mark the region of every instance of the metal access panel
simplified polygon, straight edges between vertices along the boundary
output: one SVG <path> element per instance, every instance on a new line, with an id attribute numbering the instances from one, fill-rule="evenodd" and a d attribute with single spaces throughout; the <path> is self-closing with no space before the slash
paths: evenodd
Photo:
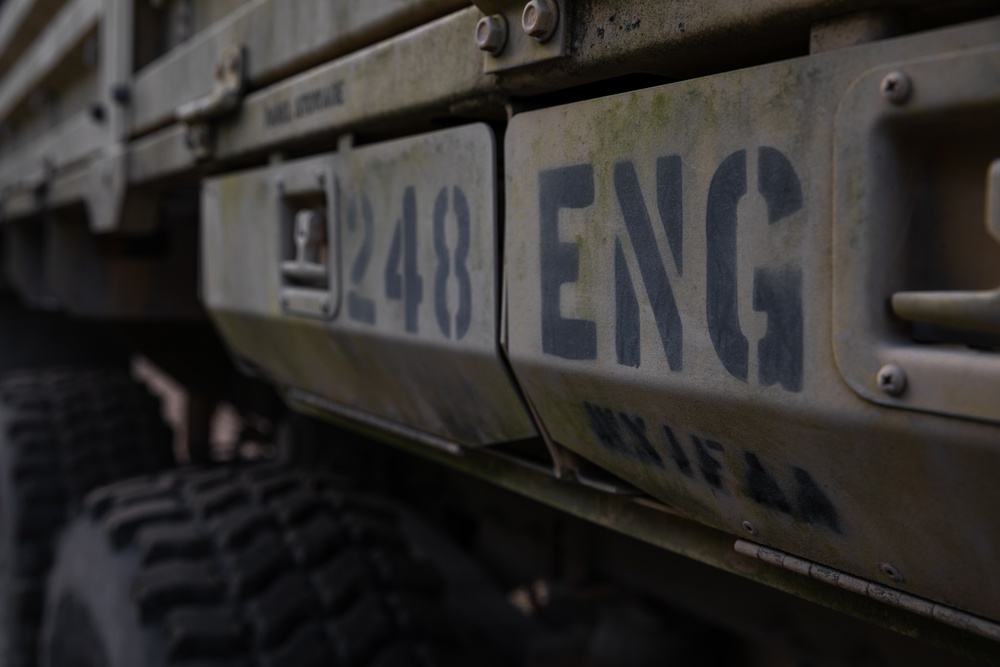
<path id="1" fill-rule="evenodd" d="M 203 297 L 221 333 L 237 356 L 249 361 L 303 402 L 320 403 L 327 409 L 391 423 L 472 447 L 534 437 L 534 426 L 500 356 L 496 149 L 491 128 L 478 124 L 339 152 L 207 181 L 203 198 Z"/>
<path id="2" fill-rule="evenodd" d="M 898 291 L 997 286 L 1000 247 L 984 233 L 983 217 L 991 161 L 1000 155 L 1000 22 L 989 21 L 518 115 L 506 135 L 508 353 L 522 387 L 552 439 L 702 522 L 855 575 L 988 617 L 1000 618 L 1000 581 L 994 576 L 1000 545 L 1000 428 L 1000 375 L 996 342 L 924 339 L 889 305 Z M 965 406 L 934 404 L 934 372 L 944 354 L 965 369 L 983 399 Z M 923 229 L 969 237 L 943 272 L 920 272 L 942 247 L 912 242 L 921 228 L 906 226 L 924 206 Z M 969 153 L 948 152 L 951 169 L 935 169 L 935 139 L 927 123 L 961 137 Z M 911 86 L 904 94 L 888 73 L 905 73 Z M 898 381 L 919 360 L 908 388 Z M 892 114 L 891 128 L 878 118 Z"/>

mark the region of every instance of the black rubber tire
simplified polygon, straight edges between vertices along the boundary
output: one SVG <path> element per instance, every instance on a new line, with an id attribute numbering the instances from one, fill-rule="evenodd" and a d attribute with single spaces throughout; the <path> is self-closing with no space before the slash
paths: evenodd
<path id="1" fill-rule="evenodd" d="M 472 665 L 443 604 L 444 578 L 407 543 L 392 505 L 348 491 L 335 477 L 271 467 L 247 468 L 192 468 L 99 489 L 88 498 L 86 513 L 67 527 L 49 585 L 41 654 L 44 667 L 194 667 L 250 665 L 260 667 Z"/>
<path id="2" fill-rule="evenodd" d="M 49 370 L 10 375 L 0 379 L 0 665 L 7 667 L 34 667 L 37 663 L 37 639 L 42 616 L 45 582 L 53 557 L 57 533 L 87 492 L 111 481 L 164 468 L 172 462 L 171 433 L 161 419 L 159 401 L 124 371 L 105 369 Z"/>

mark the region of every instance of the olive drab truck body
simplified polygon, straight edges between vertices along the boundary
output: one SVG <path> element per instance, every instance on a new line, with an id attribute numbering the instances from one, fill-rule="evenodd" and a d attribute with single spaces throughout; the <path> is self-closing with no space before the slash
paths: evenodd
<path id="1" fill-rule="evenodd" d="M 0 227 L 6 287 L 27 307 L 109 325 L 198 396 L 229 401 L 249 415 L 263 386 L 287 409 L 391 444 L 455 475 L 480 479 L 661 549 L 955 652 L 986 659 L 1000 655 L 1000 484 L 1000 13 L 993 2 L 768 0 L 764 2 L 508 0 L 6 0 L 0 7 Z"/>

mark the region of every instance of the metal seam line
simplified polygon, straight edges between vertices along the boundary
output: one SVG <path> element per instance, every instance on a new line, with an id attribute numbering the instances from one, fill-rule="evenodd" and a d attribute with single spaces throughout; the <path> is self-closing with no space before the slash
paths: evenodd
<path id="1" fill-rule="evenodd" d="M 750 541 L 740 539 L 733 545 L 737 552 L 858 594 L 889 605 L 995 641 L 1000 641 L 1000 625 L 975 615 L 919 597 L 809 561 Z"/>

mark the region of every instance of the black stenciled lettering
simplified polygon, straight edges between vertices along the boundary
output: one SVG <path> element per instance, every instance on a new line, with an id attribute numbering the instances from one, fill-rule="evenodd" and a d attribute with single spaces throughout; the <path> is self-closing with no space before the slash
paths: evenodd
<path id="1" fill-rule="evenodd" d="M 729 373 L 744 381 L 748 380 L 749 344 L 740 327 L 737 278 L 737 209 L 739 201 L 747 192 L 746 151 L 740 150 L 727 157 L 716 171 L 710 184 L 706 220 L 707 244 L 707 309 L 709 333 L 720 360 Z M 800 392 L 803 385 L 803 356 L 802 274 L 799 268 L 758 268 L 754 272 L 754 309 L 768 314 L 768 330 L 758 344 L 760 383 L 764 386 L 779 384 L 788 391 Z M 769 224 L 773 224 L 800 210 L 803 205 L 802 189 L 797 174 L 785 155 L 772 147 L 760 147 L 758 154 L 758 190 L 767 204 Z"/>
<path id="2" fill-rule="evenodd" d="M 748 355 L 749 343 L 740 328 L 738 314 L 737 265 L 737 238 L 736 231 L 738 202 L 747 193 L 746 152 L 742 150 L 730 155 L 723 161 L 714 174 L 709 187 L 706 220 L 707 246 L 707 320 L 710 337 L 720 360 L 730 374 L 744 381 L 748 380 Z"/>
<path id="3" fill-rule="evenodd" d="M 678 275 L 683 275 L 683 216 L 682 161 L 679 155 L 664 156 L 657 159 L 657 206 L 661 221 L 671 250 Z"/>
<path id="4" fill-rule="evenodd" d="M 804 521 L 812 525 L 824 525 L 839 534 L 841 531 L 839 515 L 832 503 L 807 471 L 798 467 L 793 467 L 793 474 L 798 486 L 796 497 L 799 512 Z"/>
<path id="5" fill-rule="evenodd" d="M 409 186 L 404 190 L 403 203 L 403 216 L 396 226 L 385 270 L 385 289 L 386 297 L 392 299 L 402 299 L 404 303 L 404 312 L 405 328 L 407 332 L 416 333 L 418 329 L 418 308 L 423 299 L 423 281 L 417 270 L 416 192 L 414 186 Z"/>
<path id="6" fill-rule="evenodd" d="M 299 118 L 330 108 L 343 104 L 343 81 L 339 81 L 332 84 L 319 88 L 307 91 L 297 96 L 295 100 L 295 116 Z"/>
<path id="7" fill-rule="evenodd" d="M 266 127 L 273 127 L 291 122 L 292 118 L 291 109 L 291 103 L 287 100 L 283 100 L 269 106 L 266 106 L 264 110 L 265 120 Z"/>
<path id="8" fill-rule="evenodd" d="M 417 272 L 417 221 L 415 188 L 411 186 L 404 191 L 403 210 L 404 265 L 405 297 L 405 322 L 406 330 L 410 332 L 416 332 L 418 327 L 418 307 L 423 299 L 423 282 L 421 277 Z"/>
<path id="9" fill-rule="evenodd" d="M 565 208 L 579 209 L 592 206 L 595 196 L 593 168 L 589 163 L 543 171 L 539 175 L 540 239 L 541 315 L 543 353 L 571 360 L 592 360 L 597 358 L 595 322 L 581 319 L 569 319 L 561 317 L 560 289 L 563 284 L 575 282 L 579 275 L 579 250 L 576 243 L 559 241 L 559 210 Z"/>
<path id="10" fill-rule="evenodd" d="M 773 508 L 787 514 L 791 514 L 791 507 L 785 495 L 771 474 L 765 469 L 756 455 L 745 451 L 744 458 L 746 465 L 746 493 L 753 501 L 763 506 Z"/>
<path id="11" fill-rule="evenodd" d="M 615 338 L 616 346 L 616 357 L 618 364 L 638 368 L 641 360 L 640 339 L 639 308 L 632 280 L 626 262 L 620 239 L 615 239 L 616 334 Z"/>
<path id="12" fill-rule="evenodd" d="M 796 268 L 757 268 L 754 277 L 754 310 L 768 313 L 766 334 L 758 343 L 760 384 L 764 386 L 780 383 L 787 391 L 800 392 L 803 386 L 803 370 L 804 342 L 801 286 L 802 282 L 802 271 Z"/>
<path id="13" fill-rule="evenodd" d="M 633 250 L 637 258 L 640 272 L 670 369 L 676 371 L 682 368 L 683 331 L 679 311 L 661 258 L 652 225 L 633 164 L 624 160 L 614 166 L 614 184 L 619 205 Z M 624 323 L 616 328 L 616 335 L 638 340 L 638 317 L 633 321 Z M 658 170 L 658 177 L 679 176 L 681 171 L 664 167 Z M 665 207 L 670 188 L 663 186 L 664 193 L 662 197 L 658 195 L 658 201 L 662 199 Z M 616 287 L 616 293 L 620 293 L 624 288 Z M 638 362 L 638 349 L 634 358 Z M 676 223 L 671 217 L 671 225 Z"/>
<path id="14" fill-rule="evenodd" d="M 760 147 L 758 154 L 758 190 L 765 200 L 768 210 L 768 221 L 772 224 L 779 221 L 800 210 L 803 206 L 803 195 L 799 178 L 787 157 L 780 151 L 772 147 Z"/>
<path id="15" fill-rule="evenodd" d="M 619 417 L 634 437 L 636 448 L 636 455 L 641 461 L 657 466 L 655 467 L 664 468 L 664 462 L 649 440 L 646 435 L 646 425 L 644 419 L 636 415 L 631 416 L 625 413 L 619 413 Z"/>
<path id="16" fill-rule="evenodd" d="M 387 298 L 399 300 L 403 298 L 403 278 L 399 269 L 402 259 L 402 245 L 403 241 L 401 221 L 397 221 L 391 242 L 384 275 L 385 287 L 385 294 Z"/>
<path id="17" fill-rule="evenodd" d="M 664 424 L 662 427 L 663 432 L 668 444 L 671 453 L 671 457 L 677 466 L 680 472 L 686 477 L 693 478 L 694 474 L 691 462 L 684 451 L 679 441 L 670 427 Z"/>
<path id="18" fill-rule="evenodd" d="M 471 281 L 466 262 L 470 247 L 470 209 L 464 193 L 459 187 L 454 187 L 452 191 L 457 222 L 458 239 L 454 255 L 455 275 L 458 282 L 458 307 L 455 320 L 455 337 L 460 340 L 466 335 L 471 323 Z M 448 208 L 448 188 L 441 188 L 435 203 L 434 216 L 434 244 L 438 262 L 435 277 L 435 313 L 440 330 L 445 337 L 451 337 L 451 316 L 447 301 L 447 283 L 451 270 L 451 259 L 446 241 L 445 228 L 445 221 Z"/>
<path id="19" fill-rule="evenodd" d="M 453 190 L 453 197 L 458 230 L 458 239 L 454 255 L 455 267 L 455 273 L 459 286 L 459 303 L 456 314 L 456 338 L 460 340 L 465 336 L 471 326 L 472 300 L 471 277 L 468 270 L 467 261 L 471 244 L 470 236 L 471 224 L 471 217 L 470 208 L 465 193 L 460 187 L 456 186 Z"/>
<path id="20" fill-rule="evenodd" d="M 696 436 L 691 436 L 691 441 L 694 446 L 698 461 L 700 473 L 708 484 L 714 488 L 719 489 L 723 488 L 722 476 L 723 464 L 711 455 L 706 448 L 707 447 L 717 451 L 722 451 L 722 446 L 718 443 L 714 441 L 708 441 L 704 445 L 701 439 Z"/>
<path id="21" fill-rule="evenodd" d="M 435 202 L 433 218 L 434 228 L 434 245 L 437 258 L 437 268 L 435 274 L 435 313 L 439 328 L 445 337 L 451 337 L 451 316 L 448 309 L 446 289 L 447 285 L 447 280 L 450 274 L 450 255 L 445 236 L 445 220 L 448 209 L 448 193 L 447 188 L 442 188 L 439 192 Z"/>
<path id="22" fill-rule="evenodd" d="M 350 274 L 350 280 L 353 287 L 348 293 L 348 316 L 353 320 L 371 324 L 375 324 L 375 304 L 372 299 L 361 296 L 354 288 L 361 285 L 367 272 L 372 256 L 374 248 L 374 215 L 371 202 L 365 193 L 361 193 L 360 200 L 360 216 L 363 223 L 363 235 L 362 244 L 353 262 Z M 350 233 L 355 233 L 358 226 L 358 198 L 352 198 L 348 206 L 347 217 L 347 228 Z"/>
<path id="23" fill-rule="evenodd" d="M 613 410 L 594 405 L 585 401 L 583 405 L 588 416 L 592 429 L 598 440 L 609 451 L 619 454 L 628 454 L 629 450 L 622 436 L 621 427 Z"/>
<path id="24" fill-rule="evenodd" d="M 802 273 L 799 268 L 756 268 L 754 279 L 754 310 L 767 313 L 767 332 L 758 345 L 760 383 L 765 386 L 780 383 L 787 391 L 800 392 L 803 387 L 803 370 L 804 348 L 802 298 Z M 784 154 L 772 147 L 761 147 L 758 156 L 758 189 L 767 204 L 769 224 L 773 224 L 799 211 L 804 204 L 800 181 L 792 165 Z"/>

